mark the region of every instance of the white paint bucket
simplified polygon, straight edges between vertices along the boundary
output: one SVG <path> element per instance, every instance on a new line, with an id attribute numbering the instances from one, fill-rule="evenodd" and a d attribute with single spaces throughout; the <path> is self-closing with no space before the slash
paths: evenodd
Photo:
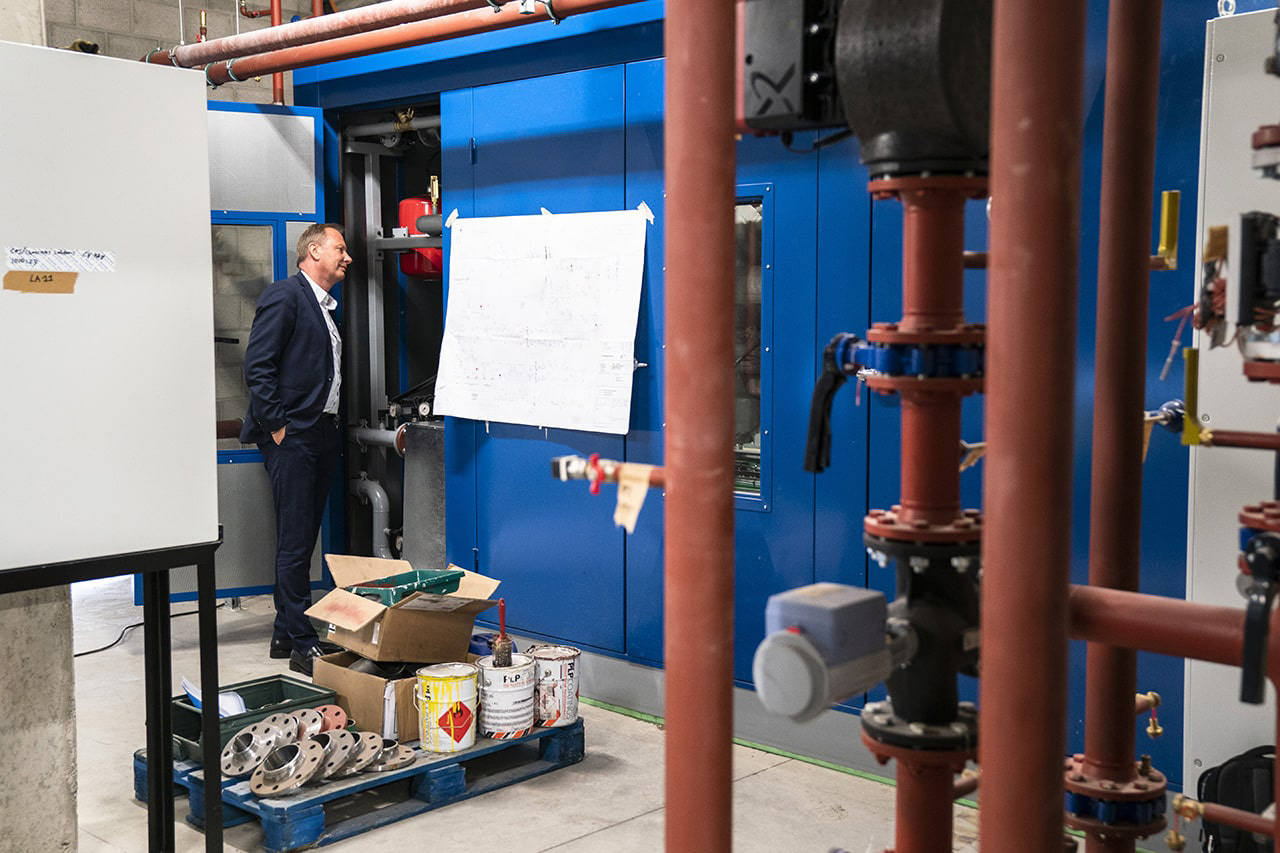
<path id="1" fill-rule="evenodd" d="M 534 658 L 536 673 L 535 713 L 537 724 L 543 726 L 567 726 L 578 719 L 579 677 L 578 673 L 580 650 L 574 647 L 559 645 L 545 645 L 531 648 L 528 653 Z"/>
<path id="2" fill-rule="evenodd" d="M 528 735 L 534 727 L 535 668 L 533 658 L 527 654 L 513 653 L 511 667 L 495 667 L 492 655 L 478 658 L 480 706 L 479 719 L 481 734 L 496 739 L 511 739 Z"/>
<path id="3" fill-rule="evenodd" d="M 444 663 L 424 667 L 416 671 L 418 682 L 414 693 L 419 713 L 419 730 L 422 749 L 432 752 L 447 753 L 464 750 L 474 745 L 476 729 L 477 681 L 477 667 L 467 663 Z"/>

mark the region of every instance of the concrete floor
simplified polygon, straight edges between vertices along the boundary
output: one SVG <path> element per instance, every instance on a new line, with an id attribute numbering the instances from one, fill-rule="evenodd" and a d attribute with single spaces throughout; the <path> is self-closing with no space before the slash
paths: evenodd
<path id="1" fill-rule="evenodd" d="M 660 727 L 622 714 L 583 705 L 587 754 L 582 763 L 333 844 L 333 851 L 420 849 L 426 841 L 439 853 L 469 853 L 542 851 L 627 853 L 663 849 L 663 733 Z M 739 851 L 827 851 L 838 846 L 854 853 L 878 853 L 892 843 L 894 789 L 885 784 L 743 746 L 734 746 L 734 850 Z M 145 851 L 147 836 L 147 810 L 132 797 L 132 753 L 145 744 L 142 631 L 136 628 L 115 648 L 76 659 L 80 851 Z M 220 680 L 224 685 L 287 670 L 287 662 L 270 660 L 266 653 L 273 611 L 269 597 L 244 598 L 244 610 L 219 610 Z M 80 652 L 110 643 L 125 625 L 141 621 L 141 608 L 133 606 L 131 578 L 78 583 L 72 590 L 75 645 Z M 197 617 L 185 615 L 172 621 L 174 686 L 185 676 L 198 683 Z M 226 850 L 260 851 L 262 831 L 250 823 L 225 830 Z M 975 851 L 976 812 L 957 805 L 957 851 Z M 178 851 L 204 851 L 203 836 L 180 820 L 176 830 Z M 194 603 L 173 605 L 174 613 L 194 610 Z M 186 815 L 185 800 L 178 800 L 178 815 Z M 590 696 L 591 685 L 583 683 L 582 696 Z"/>

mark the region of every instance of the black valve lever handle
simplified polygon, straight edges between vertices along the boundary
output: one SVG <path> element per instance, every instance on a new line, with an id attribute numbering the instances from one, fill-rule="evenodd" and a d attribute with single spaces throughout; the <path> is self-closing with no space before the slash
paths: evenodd
<path id="1" fill-rule="evenodd" d="M 1280 575 L 1280 535 L 1270 532 L 1262 532 L 1251 538 L 1245 546 L 1245 560 L 1250 569 L 1252 580 L 1248 592 L 1242 654 L 1242 673 L 1240 701 L 1250 704 L 1262 704 L 1264 700 L 1270 613 Z"/>
<path id="2" fill-rule="evenodd" d="M 840 349 L 859 340 L 855 335 L 841 333 L 834 336 L 824 349 L 823 358 L 823 368 L 815 387 L 812 399 L 804 463 L 804 471 L 819 473 L 829 467 L 832 436 L 830 418 L 834 396 L 839 389 L 847 380 L 847 376 L 837 357 Z"/>

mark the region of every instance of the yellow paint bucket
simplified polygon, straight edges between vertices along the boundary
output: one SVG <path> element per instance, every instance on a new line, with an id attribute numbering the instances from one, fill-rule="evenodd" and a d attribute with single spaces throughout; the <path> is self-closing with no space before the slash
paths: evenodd
<path id="1" fill-rule="evenodd" d="M 416 671 L 418 682 L 415 697 L 418 707 L 421 748 L 431 752 L 448 753 L 464 750 L 474 745 L 476 730 L 477 694 L 477 667 L 467 663 L 444 663 L 424 667 Z"/>

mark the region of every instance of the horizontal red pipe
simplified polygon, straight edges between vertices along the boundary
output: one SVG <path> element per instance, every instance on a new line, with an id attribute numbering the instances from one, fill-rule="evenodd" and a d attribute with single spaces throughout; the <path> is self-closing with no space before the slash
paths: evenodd
<path id="1" fill-rule="evenodd" d="M 1267 819 L 1262 815 L 1214 803 L 1202 802 L 1199 809 L 1202 820 L 1234 827 L 1249 832 L 1267 836 L 1275 836 L 1280 828 L 1275 822 Z"/>
<path id="2" fill-rule="evenodd" d="M 146 57 L 146 61 L 156 64 L 195 67 L 213 62 L 329 40 L 339 37 L 420 21 L 460 11 L 488 8 L 487 0 L 388 0 L 382 2 L 333 14 L 225 37 L 196 44 L 180 45 L 169 51 L 156 51 Z M 252 9 L 253 17 L 264 12 Z"/>
<path id="3" fill-rule="evenodd" d="M 1132 592 L 1083 586 L 1071 586 L 1068 602 L 1072 638 L 1124 648 L 1235 666 L 1241 665 L 1243 636 L 1244 610 L 1210 605 Z"/>
<path id="4" fill-rule="evenodd" d="M 1201 443 L 1211 446 L 1249 448 L 1280 451 L 1280 433 L 1237 431 L 1212 429 L 1201 432 Z"/>
<path id="5" fill-rule="evenodd" d="M 514 3 L 507 3 L 497 14 L 486 7 L 388 28 L 230 60 L 206 67 L 206 79 L 215 86 L 281 71 L 285 71 L 407 47 L 548 20 L 546 9 L 541 5 L 534 14 L 523 15 L 518 12 Z M 638 0 L 554 0 L 555 15 L 560 18 L 633 3 Z M 337 15 L 326 15 L 320 21 L 332 19 Z"/>

